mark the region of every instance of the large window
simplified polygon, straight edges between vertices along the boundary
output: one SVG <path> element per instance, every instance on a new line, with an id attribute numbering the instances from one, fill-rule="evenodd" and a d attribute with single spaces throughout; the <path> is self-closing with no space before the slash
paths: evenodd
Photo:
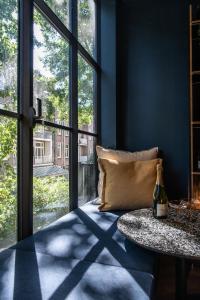
<path id="1" fill-rule="evenodd" d="M 98 64 L 97 34 L 98 24 L 98 0 L 29 0 L 25 1 L 9 0 L 4 2 L 0 12 L 0 41 L 1 45 L 0 56 L 0 249 L 4 248 L 42 228 L 71 210 L 92 199 L 96 196 L 96 179 L 95 146 L 98 138 L 97 115 L 100 68 Z"/>

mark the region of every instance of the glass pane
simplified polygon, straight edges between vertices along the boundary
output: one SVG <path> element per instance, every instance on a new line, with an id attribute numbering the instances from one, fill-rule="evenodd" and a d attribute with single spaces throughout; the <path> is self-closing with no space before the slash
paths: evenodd
<path id="1" fill-rule="evenodd" d="M 94 71 L 90 65 L 79 55 L 78 58 L 78 123 L 79 129 L 80 129 L 91 132 L 95 132 L 94 108 Z"/>
<path id="2" fill-rule="evenodd" d="M 95 4 L 94 0 L 78 0 L 78 38 L 81 43 L 88 52 L 92 55 L 94 55 L 95 45 Z"/>
<path id="3" fill-rule="evenodd" d="M 69 0 L 45 0 L 46 3 L 53 11 L 61 20 L 68 28 L 69 26 Z"/>
<path id="4" fill-rule="evenodd" d="M 1 3 L 0 8 L 0 69 L 0 108 L 13 111 L 17 111 L 17 54 L 18 46 L 17 48 L 18 28 L 18 12 L 17 1 L 13 0 L 9 0 Z"/>
<path id="5" fill-rule="evenodd" d="M 96 197 L 96 166 L 95 161 L 96 159 L 95 154 L 96 140 L 94 137 L 87 135 L 79 134 L 78 137 L 78 205 L 80 206 Z"/>
<path id="6" fill-rule="evenodd" d="M 35 10 L 34 13 L 34 105 L 37 111 L 37 98 L 42 99 L 42 106 L 43 116 L 46 120 L 66 125 L 69 123 L 69 45 L 46 20 L 42 17 L 40 13 Z"/>
<path id="7" fill-rule="evenodd" d="M 33 146 L 34 147 L 33 151 L 34 155 L 33 160 L 34 165 L 33 166 L 33 196 L 34 218 L 34 232 L 54 221 L 69 212 L 69 152 L 66 156 L 66 149 L 69 144 L 69 135 L 65 131 L 37 125 L 34 131 Z"/>
<path id="8" fill-rule="evenodd" d="M 13 119 L 0 116 L 0 249 L 7 247 L 16 242 L 16 234 L 17 212 L 17 175 L 16 171 L 17 161 L 16 157 L 17 153 L 17 121 Z"/>

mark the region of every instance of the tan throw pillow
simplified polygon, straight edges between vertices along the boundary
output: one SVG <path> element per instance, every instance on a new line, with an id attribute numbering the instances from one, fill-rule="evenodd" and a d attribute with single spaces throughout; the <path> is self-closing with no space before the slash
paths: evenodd
<path id="1" fill-rule="evenodd" d="M 157 159 L 145 161 L 138 161 L 125 163 L 112 160 L 99 159 L 99 163 L 101 167 L 104 172 L 105 176 L 103 184 L 102 197 L 102 202 L 98 210 L 104 211 L 115 210 L 131 210 L 141 208 L 152 207 L 153 191 L 155 186 L 157 173 L 157 164 L 162 163 L 162 159 Z"/>
<path id="2" fill-rule="evenodd" d="M 130 152 L 118 150 L 107 149 L 97 145 L 96 150 L 98 158 L 103 159 L 107 159 L 116 160 L 120 162 L 129 162 L 141 160 L 149 160 L 157 158 L 158 154 L 158 147 L 155 147 L 151 149 L 135 152 Z M 100 204 L 101 202 L 102 194 L 102 190 L 104 177 L 104 173 L 102 169 L 101 168 L 100 164 L 98 164 L 99 168 L 99 172 L 98 191 L 98 196 L 99 198 L 97 202 L 96 200 L 96 204 Z"/>
<path id="3" fill-rule="evenodd" d="M 148 150 L 139 151 L 135 152 L 131 152 L 118 150 L 108 149 L 102 147 L 98 145 L 96 146 L 96 150 L 98 158 L 116 160 L 122 162 L 128 162 L 140 160 L 149 160 L 157 158 L 158 152 L 158 147 L 155 147 Z"/>

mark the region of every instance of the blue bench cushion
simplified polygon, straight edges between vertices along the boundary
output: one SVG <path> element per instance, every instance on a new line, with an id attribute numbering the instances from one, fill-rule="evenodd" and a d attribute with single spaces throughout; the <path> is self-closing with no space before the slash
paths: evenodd
<path id="1" fill-rule="evenodd" d="M 124 212 L 99 212 L 97 207 L 91 204 L 87 204 L 79 208 L 58 220 L 39 232 L 29 237 L 10 248 L 0 253 L 0 299 L 5 300 L 61 300 L 65 299 L 72 300 L 130 300 L 151 300 L 154 275 L 155 256 L 150 252 L 135 245 L 127 240 L 117 229 L 117 219 Z"/>
<path id="2" fill-rule="evenodd" d="M 150 273 L 153 274 L 154 270 L 155 258 L 153 253 L 139 247 L 126 239 L 117 229 L 116 223 L 118 218 L 123 212 L 117 213 L 106 212 L 106 213 L 99 212 L 97 206 L 93 205 L 89 203 L 63 217 L 49 226 L 30 237 L 20 242 L 11 248 L 16 249 L 20 249 L 33 252 L 37 252 L 63 258 L 81 259 L 90 262 L 96 262 L 109 265 L 123 267 Z"/>
<path id="3" fill-rule="evenodd" d="M 13 299 L 18 300 L 61 300 L 65 299 L 72 300 L 130 300 L 147 300 L 151 294 L 153 279 L 151 274 L 138 271 L 131 269 L 90 262 L 83 260 L 67 258 L 60 258 L 49 255 L 20 250 L 8 249 L 0 254 L 0 300 L 9 300 Z"/>

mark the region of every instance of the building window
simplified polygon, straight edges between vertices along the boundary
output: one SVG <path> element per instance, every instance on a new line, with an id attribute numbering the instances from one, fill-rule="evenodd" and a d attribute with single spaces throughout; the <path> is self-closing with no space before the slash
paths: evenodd
<path id="1" fill-rule="evenodd" d="M 61 143 L 59 143 L 61 142 L 57 143 L 57 158 L 61 158 L 61 154 L 62 156 L 61 152 L 62 148 L 61 147 Z"/>
<path id="2" fill-rule="evenodd" d="M 65 158 L 69 158 L 69 145 L 65 145 Z"/>
<path id="3" fill-rule="evenodd" d="M 36 159 L 39 158 L 44 157 L 45 155 L 45 147 L 44 142 L 37 142 L 36 140 L 34 150 L 34 154 Z"/>
<path id="4" fill-rule="evenodd" d="M 0 230 L 0 249 L 16 242 L 18 232 L 18 241 L 31 234 L 74 208 L 95 197 L 95 162 L 91 159 L 98 136 L 97 123 L 97 109 L 101 69 L 98 59 L 98 39 L 99 0 L 76 0 L 54 1 L 43 0 L 23 1 L 12 0 L 12 6 L 7 0 L 1 9 L 0 30 L 1 53 L 0 60 L 0 142 L 6 141 L 7 145 L 0 146 L 0 168 L 4 171 L 0 175 L 0 180 L 5 188 L 6 198 L 0 201 L 3 206 L 0 212 L 0 219 L 4 220 Z M 42 110 L 43 119 L 33 118 L 34 113 Z M 8 178 L 12 177 L 12 185 L 7 183 Z M 85 148 L 79 156 L 79 147 Z M 44 214 L 51 215 L 51 218 L 45 217 Z M 25 121 L 28 115 L 30 119 L 29 122 Z M 41 98 L 41 107 L 37 104 Z M 41 206 L 40 198 L 44 200 Z M 88 137 L 92 138 L 88 144 Z M 22 221 L 17 223 L 17 218 Z"/>

